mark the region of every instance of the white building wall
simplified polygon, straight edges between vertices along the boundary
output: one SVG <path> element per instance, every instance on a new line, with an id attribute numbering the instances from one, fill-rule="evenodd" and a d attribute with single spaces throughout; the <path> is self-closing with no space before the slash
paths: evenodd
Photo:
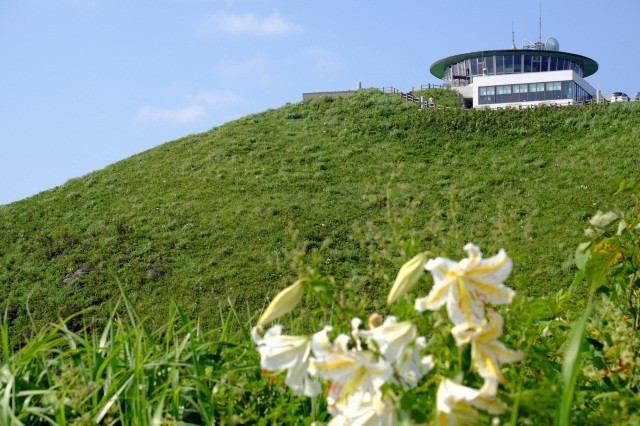
<path id="1" fill-rule="evenodd" d="M 492 86 L 514 84 L 542 83 L 560 81 L 574 81 L 593 97 L 596 97 L 596 90 L 585 80 L 572 70 L 565 70 L 561 71 L 555 71 L 528 73 L 481 76 L 477 76 L 473 78 L 473 82 L 468 86 L 473 86 L 473 98 L 474 108 L 490 108 L 494 109 L 508 107 L 527 107 L 542 104 L 549 104 L 566 105 L 574 103 L 572 99 L 564 99 L 537 101 L 498 103 L 482 105 L 478 104 L 479 95 L 478 88 L 482 86 Z"/>

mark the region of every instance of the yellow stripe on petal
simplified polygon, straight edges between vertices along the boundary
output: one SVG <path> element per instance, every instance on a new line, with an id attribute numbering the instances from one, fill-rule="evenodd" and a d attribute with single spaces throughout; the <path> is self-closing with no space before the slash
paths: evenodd
<path id="1" fill-rule="evenodd" d="M 473 405 L 488 412 L 492 414 L 499 414 L 504 412 L 508 407 L 507 405 L 502 402 L 502 401 L 485 397 L 479 397 L 473 401 Z"/>
<path id="2" fill-rule="evenodd" d="M 502 335 L 503 320 L 499 313 L 492 311 L 487 312 L 488 320 L 486 324 L 483 328 L 478 337 L 478 339 L 484 342 L 495 340 Z"/>
<path id="3" fill-rule="evenodd" d="M 505 383 L 505 379 L 497 364 L 493 360 L 488 354 L 483 351 L 477 350 L 475 352 L 476 357 L 476 361 L 478 364 L 478 369 L 481 376 L 486 379 L 494 379 L 501 383 Z"/>
<path id="4" fill-rule="evenodd" d="M 338 370 L 341 369 L 351 367 L 357 363 L 354 359 L 348 357 L 344 357 L 335 360 L 322 362 L 319 363 L 315 362 L 313 364 L 314 369 L 318 371 Z"/>
<path id="5" fill-rule="evenodd" d="M 499 360 L 504 363 L 509 363 L 521 361 L 524 357 L 524 352 L 520 351 L 509 349 L 501 342 L 494 342 L 490 345 L 492 350 L 496 355 Z"/>
<path id="6" fill-rule="evenodd" d="M 503 267 L 510 260 L 508 256 L 505 255 L 499 258 L 497 262 L 491 262 L 491 259 L 486 259 L 485 261 L 486 263 L 481 266 L 476 267 L 469 271 L 469 274 L 484 274 L 493 272 Z"/>
<path id="7" fill-rule="evenodd" d="M 515 295 L 515 292 L 511 289 L 501 284 L 497 285 L 492 284 L 472 279 L 469 279 L 470 283 L 479 290 L 479 292 L 491 298 L 490 300 L 492 303 L 501 304 L 499 303 L 505 304 L 510 303 Z"/>
<path id="8" fill-rule="evenodd" d="M 459 278 L 456 282 L 456 287 L 458 291 L 458 295 L 459 299 L 457 303 L 459 308 L 461 309 L 465 318 L 466 323 L 469 325 L 473 324 L 472 317 L 471 302 L 471 298 L 467 288 L 463 279 Z"/>
<path id="9" fill-rule="evenodd" d="M 447 285 L 434 286 L 431 291 L 426 297 L 422 298 L 416 299 L 415 305 L 415 309 L 421 312 L 426 309 L 431 310 L 436 310 L 442 306 L 446 302 L 447 298 L 447 294 L 450 288 L 450 284 L 445 284 Z"/>

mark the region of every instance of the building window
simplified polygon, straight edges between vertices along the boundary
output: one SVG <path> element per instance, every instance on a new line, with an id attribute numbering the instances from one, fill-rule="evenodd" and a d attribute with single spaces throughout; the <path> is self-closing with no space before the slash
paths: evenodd
<path id="1" fill-rule="evenodd" d="M 574 99 L 575 101 L 582 102 L 592 99 L 588 92 L 572 81 L 557 81 L 553 82 L 544 82 L 524 84 L 503 85 L 478 87 L 478 105 L 509 103 L 516 102 L 527 102 L 566 99 Z"/>
<path id="2" fill-rule="evenodd" d="M 537 93 L 536 94 L 536 100 L 545 100 L 545 83 L 537 83 L 536 86 Z"/>
<path id="3" fill-rule="evenodd" d="M 477 63 L 478 61 L 478 74 L 481 75 L 486 75 L 486 71 L 485 73 L 486 67 L 486 63 L 485 58 L 478 58 Z"/>
<path id="4" fill-rule="evenodd" d="M 539 56 L 533 56 L 532 59 L 532 63 L 531 72 L 540 72 L 541 70 L 541 57 Z"/>
<path id="5" fill-rule="evenodd" d="M 502 85 L 496 87 L 496 103 L 507 103 L 511 102 L 511 85 Z"/>
<path id="6" fill-rule="evenodd" d="M 504 73 L 507 74 L 513 74 L 514 72 L 514 57 L 511 55 L 509 55 L 504 57 Z"/>
<path id="7" fill-rule="evenodd" d="M 487 75 L 495 75 L 495 56 L 491 56 L 491 57 L 485 59 L 485 64 L 487 71 Z"/>
<path id="8" fill-rule="evenodd" d="M 526 101 L 527 101 L 528 89 L 528 85 L 526 84 L 520 84 L 520 92 L 519 101 L 523 102 Z"/>
<path id="9" fill-rule="evenodd" d="M 478 103 L 482 105 L 483 104 L 488 104 L 495 103 L 495 86 L 488 86 L 486 87 L 479 87 L 479 96 Z"/>
<path id="10" fill-rule="evenodd" d="M 504 56 L 496 56 L 496 75 L 503 74 L 504 74 Z"/>
<path id="11" fill-rule="evenodd" d="M 522 72 L 522 55 L 514 55 L 514 63 L 513 61 L 514 67 L 514 73 L 516 73 L 517 74 Z"/>
<path id="12" fill-rule="evenodd" d="M 547 84 L 546 82 L 545 93 L 545 99 L 550 100 L 561 99 L 562 95 L 561 87 L 561 83 L 559 82 L 548 82 Z"/>
<path id="13" fill-rule="evenodd" d="M 563 81 L 562 83 L 561 81 L 562 98 L 565 99 L 572 99 L 573 97 L 573 90 L 572 92 L 573 86 L 573 82 L 571 81 Z"/>

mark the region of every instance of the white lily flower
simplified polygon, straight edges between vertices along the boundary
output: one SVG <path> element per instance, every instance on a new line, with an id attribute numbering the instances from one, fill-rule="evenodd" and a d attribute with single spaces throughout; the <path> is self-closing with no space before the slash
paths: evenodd
<path id="1" fill-rule="evenodd" d="M 400 269 L 387 299 L 388 303 L 391 304 L 410 290 L 420 278 L 424 272 L 424 266 L 427 260 L 428 254 L 423 252 L 415 256 L 403 265 Z"/>
<path id="2" fill-rule="evenodd" d="M 331 344 L 327 334 L 330 328 L 326 328 L 312 336 L 312 347 L 314 356 L 310 358 L 309 369 L 310 374 L 326 379 L 339 385 L 342 390 L 343 398 L 357 392 L 375 392 L 392 377 L 392 369 L 389 363 L 376 355 L 373 351 L 365 350 L 349 349 L 349 343 L 353 342 L 351 337 L 345 334 L 339 335 L 335 340 L 335 344 Z"/>
<path id="3" fill-rule="evenodd" d="M 440 425 L 451 425 L 449 426 L 477 424 L 478 408 L 493 414 L 499 414 L 506 410 L 506 405 L 495 398 L 495 388 L 491 382 L 489 386 L 484 385 L 481 389 L 474 389 L 457 383 L 449 379 L 444 379 L 440 384 L 437 393 L 437 414 Z"/>
<path id="4" fill-rule="evenodd" d="M 502 248 L 497 255 L 487 259 L 482 259 L 482 254 L 477 246 L 468 243 L 464 248 L 469 257 L 457 262 L 440 257 L 428 261 L 425 268 L 432 273 L 434 281 L 433 289 L 426 297 L 415 300 L 415 309 L 421 312 L 425 310 L 436 310 L 446 304 L 447 311 L 450 319 L 456 325 L 463 324 L 470 327 L 481 322 L 484 318 L 484 302 L 499 304 L 510 303 L 516 292 L 502 284 L 512 270 L 512 262 Z"/>
<path id="5" fill-rule="evenodd" d="M 327 398 L 328 402 L 328 410 L 334 416 L 327 426 L 393 426 L 398 424 L 395 408 L 389 401 L 384 400 L 383 396 L 379 391 L 373 394 L 366 392 L 357 392 L 344 398 L 340 398 L 339 395 L 332 395 L 334 389 L 330 388 Z"/>
<path id="6" fill-rule="evenodd" d="M 382 325 L 368 330 L 359 330 L 359 336 L 365 338 L 370 347 L 373 341 L 375 346 L 388 362 L 393 362 L 402 356 L 408 345 L 416 339 L 417 335 L 417 329 L 414 323 L 410 321 L 405 321 L 398 323 L 396 316 L 390 316 L 385 319 Z"/>
<path id="7" fill-rule="evenodd" d="M 420 351 L 426 346 L 426 338 L 417 336 L 417 327 L 411 321 L 397 322 L 397 318 L 389 315 L 381 325 L 369 330 L 361 330 L 358 335 L 365 339 L 370 347 L 376 348 L 389 364 L 390 362 L 395 371 L 395 377 L 402 383 L 414 388 L 417 383 L 433 366 L 433 357 L 421 357 Z"/>
<path id="8" fill-rule="evenodd" d="M 506 382 L 500 368 L 500 363 L 511 363 L 523 360 L 523 352 L 509 349 L 502 343 L 497 340 L 503 334 L 503 325 L 504 321 L 502 317 L 499 313 L 490 310 L 487 314 L 487 319 L 474 329 L 468 329 L 463 326 L 457 326 L 452 329 L 452 333 L 459 347 L 471 341 L 472 348 L 471 355 L 480 376 L 488 380 L 494 380 L 501 383 Z"/>
<path id="9" fill-rule="evenodd" d="M 257 327 L 252 330 L 252 339 L 256 345 L 261 358 L 260 362 L 263 369 L 273 372 L 287 371 L 285 378 L 285 383 L 296 395 L 315 396 L 321 392 L 321 387 L 319 383 L 308 376 L 308 370 L 311 351 L 311 342 L 309 336 L 294 336 L 282 335 L 282 325 L 275 325 L 266 331 L 264 336 L 260 336 Z"/>

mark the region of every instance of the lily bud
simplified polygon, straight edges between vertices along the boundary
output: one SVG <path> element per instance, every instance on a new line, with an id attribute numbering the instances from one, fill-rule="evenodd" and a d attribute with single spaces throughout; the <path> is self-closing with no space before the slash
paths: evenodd
<path id="1" fill-rule="evenodd" d="M 281 291 L 271 302 L 260 318 L 257 324 L 259 326 L 265 325 L 279 317 L 290 312 L 295 308 L 302 298 L 305 289 L 304 280 L 300 279 L 290 286 Z"/>
<path id="2" fill-rule="evenodd" d="M 401 267 L 396 278 L 387 300 L 390 305 L 410 290 L 420 278 L 424 271 L 424 267 L 428 257 L 428 253 L 424 252 L 415 256 Z"/>

